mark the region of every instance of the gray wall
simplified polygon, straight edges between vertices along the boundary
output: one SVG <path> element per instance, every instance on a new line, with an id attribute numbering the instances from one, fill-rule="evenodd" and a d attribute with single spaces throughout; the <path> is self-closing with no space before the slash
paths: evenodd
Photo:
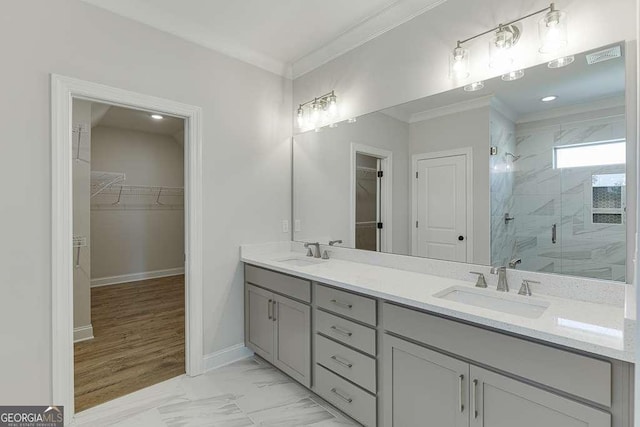
<path id="1" fill-rule="evenodd" d="M 409 134 L 409 125 L 385 114 L 377 112 L 359 118 L 355 124 L 342 123 L 336 128 L 325 128 L 318 133 L 312 131 L 296 136 L 294 144 L 294 190 L 295 194 L 294 219 L 300 219 L 302 228 L 300 232 L 295 232 L 295 240 L 319 240 L 325 242 L 330 239 L 341 239 L 347 244 L 351 241 L 350 230 L 350 157 L 351 143 L 356 143 L 392 151 L 393 155 L 393 253 L 406 254 L 410 253 L 410 245 L 408 199 L 408 179 L 410 172 L 408 152 Z"/>
<path id="2" fill-rule="evenodd" d="M 180 268 L 184 266 L 184 210 L 134 209 L 102 210 L 93 208 L 91 214 L 92 249 L 91 254 L 92 279 Z M 184 187 L 184 147 L 171 136 L 101 126 L 97 126 L 92 131 L 92 170 L 126 173 L 126 185 Z"/>
<path id="3" fill-rule="evenodd" d="M 2 52 L 12 65 L 4 68 L 0 88 L 0 125 L 5 139 L 0 164 L 0 179 L 8 184 L 1 207 L 0 246 L 0 335 L 4 344 L 0 357 L 0 377 L 6 386 L 0 387 L 0 401 L 6 404 L 40 404 L 51 400 L 51 194 L 50 73 L 56 73 L 200 106 L 203 110 L 203 160 L 204 324 L 204 353 L 210 353 L 243 342 L 243 281 L 238 247 L 241 243 L 289 240 L 289 235 L 281 232 L 281 220 L 290 217 L 290 82 L 273 74 L 75 0 L 13 0 L 4 2 L 0 22 L 0 38 L 5 41 Z"/>
<path id="4" fill-rule="evenodd" d="M 410 142 L 409 155 L 450 150 L 460 148 L 472 147 L 473 155 L 473 207 L 467 207 L 473 211 L 473 235 L 474 241 L 473 248 L 474 258 L 471 262 L 478 264 L 490 264 L 490 205 L 489 164 L 488 155 L 490 143 L 489 119 L 490 107 L 487 106 L 471 110 L 452 114 L 414 123 L 410 127 Z"/>

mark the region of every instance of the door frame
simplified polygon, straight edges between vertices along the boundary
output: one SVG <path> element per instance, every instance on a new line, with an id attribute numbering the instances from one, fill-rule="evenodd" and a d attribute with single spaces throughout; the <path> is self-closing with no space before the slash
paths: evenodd
<path id="1" fill-rule="evenodd" d="M 52 403 L 64 406 L 69 423 L 75 414 L 74 399 L 73 286 L 72 250 L 73 220 L 72 173 L 72 100 L 77 99 L 101 102 L 123 107 L 161 113 L 185 119 L 185 369 L 188 376 L 195 376 L 203 373 L 203 321 L 202 186 L 202 108 L 147 95 L 55 74 L 51 74 L 52 224 L 51 260 L 52 286 L 52 363 L 51 367 Z"/>
<path id="2" fill-rule="evenodd" d="M 422 160 L 426 160 L 464 155 L 466 166 L 466 201 L 467 205 L 466 214 L 466 225 L 467 229 L 466 234 L 467 243 L 466 258 L 466 263 L 473 263 L 473 256 L 474 234 L 473 225 L 474 221 L 473 188 L 473 147 L 465 147 L 463 148 L 433 152 L 421 153 L 412 155 L 412 169 L 411 182 L 412 220 L 411 224 L 412 232 L 412 256 L 418 256 L 418 229 L 414 226 L 418 220 L 418 190 L 416 174 L 418 173 L 418 162 Z"/>
<path id="3" fill-rule="evenodd" d="M 356 181 L 356 164 L 357 154 L 363 154 L 378 158 L 381 162 L 381 168 L 384 172 L 384 175 L 381 186 L 382 191 L 380 204 L 383 217 L 382 242 L 380 246 L 380 252 L 392 253 L 393 247 L 392 241 L 393 231 L 392 222 L 393 218 L 392 205 L 393 195 L 393 154 L 391 151 L 363 144 L 352 142 L 350 146 L 350 209 L 349 218 L 350 242 L 349 246 L 355 248 L 356 238 L 356 193 L 355 189 Z"/>

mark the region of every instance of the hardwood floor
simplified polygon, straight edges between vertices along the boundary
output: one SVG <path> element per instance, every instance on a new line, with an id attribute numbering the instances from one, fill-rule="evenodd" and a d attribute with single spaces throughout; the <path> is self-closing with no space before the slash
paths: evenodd
<path id="1" fill-rule="evenodd" d="M 74 344 L 75 408 L 77 412 L 185 373 L 185 337 L 184 276 L 180 275 L 123 284 L 93 288 L 91 298 L 94 339 Z"/>

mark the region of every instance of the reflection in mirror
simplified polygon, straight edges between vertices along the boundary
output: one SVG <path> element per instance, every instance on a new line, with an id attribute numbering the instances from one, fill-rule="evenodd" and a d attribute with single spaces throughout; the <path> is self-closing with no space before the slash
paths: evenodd
<path id="1" fill-rule="evenodd" d="M 545 64 L 524 70 L 524 77 L 510 82 L 498 78 L 484 82 L 484 88 L 470 93 L 459 88 L 359 117 L 355 120 L 297 135 L 294 139 L 294 240 L 323 242 L 341 239 L 346 247 L 497 266 L 514 265 L 521 269 L 621 281 L 626 281 L 626 144 L 624 47 L 622 43 L 581 54 L 567 67 L 551 69 Z"/>

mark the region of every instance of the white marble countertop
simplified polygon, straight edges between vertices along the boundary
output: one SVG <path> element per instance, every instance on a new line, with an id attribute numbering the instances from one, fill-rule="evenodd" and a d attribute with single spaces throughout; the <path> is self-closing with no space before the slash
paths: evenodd
<path id="1" fill-rule="evenodd" d="M 439 292 L 453 286 L 464 286 L 475 290 L 474 283 L 408 271 L 337 259 L 323 260 L 317 264 L 296 266 L 278 261 L 291 258 L 305 258 L 303 254 L 289 251 L 278 251 L 265 253 L 242 251 L 241 260 L 246 263 L 383 299 L 389 301 L 527 337 L 610 358 L 634 363 L 634 352 L 625 348 L 624 329 L 624 307 L 571 300 L 546 295 L 522 296 L 517 295 L 517 289 L 511 289 L 509 298 L 532 298 L 538 301 L 547 301 L 550 305 L 539 318 L 528 318 L 434 297 Z M 492 286 L 482 291 L 492 296 L 501 295 Z"/>

